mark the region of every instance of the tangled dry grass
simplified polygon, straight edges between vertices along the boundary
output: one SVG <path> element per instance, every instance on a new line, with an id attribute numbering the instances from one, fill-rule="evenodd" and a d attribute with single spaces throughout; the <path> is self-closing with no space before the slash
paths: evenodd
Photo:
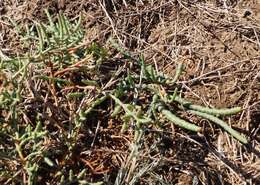
<path id="1" fill-rule="evenodd" d="M 49 167 L 46 163 L 42 164 L 37 177 L 37 184 L 58 184 L 62 175 L 70 183 L 84 183 L 81 178 L 76 182 L 74 176 L 78 176 L 85 168 L 83 179 L 89 182 L 102 182 L 106 184 L 240 184 L 259 184 L 260 172 L 259 153 L 260 93 L 260 40 L 260 6 L 257 0 L 238 1 L 238 0 L 217 1 L 165 0 L 90 0 L 68 1 L 64 0 L 28 1 L 9 1 L 5 0 L 0 2 L 0 57 L 14 57 L 33 50 L 35 45 L 26 46 L 22 44 L 15 28 L 11 22 L 10 17 L 23 29 L 35 21 L 48 22 L 44 9 L 48 9 L 57 21 L 55 14 L 61 11 L 72 20 L 77 20 L 82 14 L 85 33 L 85 39 L 80 45 L 75 47 L 89 48 L 94 42 L 106 49 L 102 65 L 98 72 L 84 74 L 71 71 L 67 73 L 54 70 L 54 77 L 64 77 L 77 85 L 60 90 L 47 83 L 34 79 L 34 75 L 45 74 L 51 74 L 51 66 L 46 65 L 46 69 L 40 69 L 30 68 L 29 75 L 32 81 L 26 82 L 28 91 L 24 102 L 20 105 L 24 112 L 22 128 L 30 125 L 35 129 L 37 120 L 37 112 L 45 112 L 44 128 L 51 133 L 49 138 L 43 142 L 44 150 L 52 154 L 51 159 L 57 164 L 53 167 Z M 121 121 L 110 117 L 113 104 L 108 100 L 102 103 L 87 119 L 87 124 L 83 124 L 80 129 L 69 124 L 82 102 L 74 99 L 66 99 L 68 93 L 79 91 L 82 86 L 80 79 L 84 78 L 98 80 L 104 90 L 113 86 L 117 79 L 113 75 L 118 72 L 118 76 L 127 73 L 127 69 L 131 68 L 131 62 L 126 58 L 107 41 L 111 38 L 115 39 L 124 50 L 128 51 L 133 58 L 143 55 L 147 64 L 151 64 L 159 71 L 163 72 L 169 76 L 173 76 L 176 71 L 176 64 L 182 62 L 185 66 L 185 70 L 177 83 L 181 90 L 181 95 L 195 103 L 209 107 L 230 107 L 239 106 L 243 108 L 243 112 L 225 119 L 234 128 L 245 135 L 251 143 L 246 146 L 242 145 L 217 126 L 207 121 L 186 113 L 182 115 L 188 120 L 205 128 L 201 136 L 178 128 L 166 121 L 161 128 L 156 125 L 146 128 L 145 135 L 138 149 L 133 149 L 134 133 L 131 129 L 123 134 L 120 132 L 122 125 Z M 0 144 L 0 165 L 1 173 L 0 182 L 4 184 L 19 183 L 24 183 L 28 180 L 25 172 L 22 167 L 22 161 L 16 158 L 9 158 L 1 155 L 15 144 L 7 134 L 2 132 L 9 126 L 1 123 Z M 96 97 L 98 89 L 89 84 L 83 104 L 90 104 Z M 9 116 L 4 111 L 0 110 L 0 122 Z M 3 82 L 7 77 L 1 72 L 0 83 L 2 92 Z M 77 132 L 75 138 L 69 137 L 72 126 Z M 9 170 L 14 172 L 12 178 L 4 173 Z M 133 150 L 139 150 L 134 158 L 130 158 Z M 95 61 L 92 55 L 83 60 Z M 39 91 L 38 99 L 33 96 Z"/>

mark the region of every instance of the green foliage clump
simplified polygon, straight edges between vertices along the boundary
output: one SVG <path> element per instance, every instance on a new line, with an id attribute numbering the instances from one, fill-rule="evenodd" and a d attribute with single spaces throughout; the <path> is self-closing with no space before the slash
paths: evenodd
<path id="1" fill-rule="evenodd" d="M 123 133 L 131 129 L 134 131 L 133 144 L 128 160 L 130 161 L 138 150 L 138 145 L 144 136 L 145 129 L 152 125 L 161 125 L 166 122 L 172 122 L 177 126 L 193 132 L 202 132 L 202 128 L 198 125 L 191 123 L 179 115 L 184 112 L 190 113 L 206 119 L 217 124 L 242 143 L 247 144 L 247 139 L 218 117 L 237 113 L 242 109 L 238 107 L 229 109 L 215 109 L 196 105 L 180 97 L 180 88 L 177 83 L 178 79 L 184 69 L 182 64 L 177 65 L 175 77 L 171 78 L 155 70 L 152 65 L 147 65 L 142 56 L 137 60 L 112 41 L 112 45 L 128 59 L 130 65 L 122 65 L 108 60 L 109 52 L 95 43 L 88 45 L 83 44 L 84 32 L 81 28 L 81 15 L 78 21 L 74 22 L 69 21 L 63 14 L 58 14 L 56 23 L 46 11 L 49 23 L 35 23 L 22 34 L 21 38 L 27 46 L 32 45 L 33 49 L 23 55 L 11 58 L 7 57 L 1 58 L 0 63 L 1 74 L 0 105 L 0 152 L 1 160 L 6 164 L 4 167 L 0 166 L 1 170 L 0 175 L 5 183 L 11 182 L 20 183 L 37 184 L 42 176 L 47 175 L 52 183 L 67 184 L 77 183 L 82 184 L 89 184 L 87 176 L 88 172 L 79 161 L 80 157 L 77 152 L 80 147 L 86 150 L 92 146 L 82 144 L 80 140 L 82 133 L 86 133 L 85 126 L 91 123 L 90 118 L 95 118 L 97 122 L 99 118 L 94 115 L 100 109 L 111 113 L 111 119 L 120 120 L 122 124 L 121 132 Z M 118 175 L 116 182 L 120 181 L 126 177 Z"/>

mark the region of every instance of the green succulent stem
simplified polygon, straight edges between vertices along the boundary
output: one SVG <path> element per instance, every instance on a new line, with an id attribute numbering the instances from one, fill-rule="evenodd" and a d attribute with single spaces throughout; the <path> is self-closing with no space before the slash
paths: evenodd
<path id="1" fill-rule="evenodd" d="M 184 99 L 179 96 L 176 96 L 173 100 L 179 103 L 185 107 L 189 109 L 190 109 L 213 115 L 230 115 L 235 114 L 241 111 L 241 107 L 228 108 L 221 109 L 209 108 L 198 105 L 195 105 L 188 101 Z"/>
<path id="2" fill-rule="evenodd" d="M 219 125 L 220 126 L 235 138 L 241 142 L 241 143 L 246 144 L 248 143 L 247 139 L 238 132 L 230 127 L 227 123 L 220 119 L 212 115 L 198 111 L 190 110 L 189 112 L 193 113 L 194 114 L 209 120 Z"/>
<path id="3" fill-rule="evenodd" d="M 147 124 L 148 123 L 153 121 L 149 118 L 143 117 L 139 117 L 132 111 L 128 109 L 126 105 L 121 102 L 118 98 L 113 95 L 110 95 L 110 97 L 114 100 L 116 104 L 120 105 L 126 113 L 137 121 L 137 125 L 143 124 Z"/>
<path id="4" fill-rule="evenodd" d="M 158 109 L 158 111 L 164 115 L 168 120 L 172 122 L 176 125 L 182 128 L 184 128 L 188 130 L 196 132 L 200 132 L 202 130 L 201 127 L 197 126 L 194 124 L 188 122 L 178 117 L 170 111 L 165 108 L 164 106 L 160 105 L 159 105 L 157 109 Z"/>
<path id="5" fill-rule="evenodd" d="M 183 70 L 183 63 L 179 63 L 177 67 L 175 75 L 171 83 L 173 84 L 176 83 L 181 74 Z"/>
<path id="6" fill-rule="evenodd" d="M 91 105 L 84 113 L 85 116 L 89 114 L 89 113 L 93 111 L 94 108 L 102 103 L 106 100 L 108 100 L 106 99 L 110 96 L 106 95 L 104 96 L 103 96 L 94 101 Z"/>

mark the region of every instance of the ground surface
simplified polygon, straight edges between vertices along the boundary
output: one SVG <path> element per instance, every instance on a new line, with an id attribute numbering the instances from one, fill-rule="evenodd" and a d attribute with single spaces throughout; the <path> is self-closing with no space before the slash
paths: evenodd
<path id="1" fill-rule="evenodd" d="M 150 168 L 147 173 L 142 174 L 137 183 L 142 184 L 148 184 L 152 182 L 156 184 L 198 184 L 222 184 L 242 184 L 246 182 L 253 184 L 259 183 L 260 173 L 260 163 L 259 159 L 260 145 L 259 129 L 260 117 L 260 5 L 257 0 L 238 1 L 234 0 L 222 1 L 187 1 L 175 1 L 157 0 L 153 1 L 139 0 L 106 0 L 101 3 L 96 0 L 89 0 L 69 1 L 65 0 L 27 1 L 2 0 L 0 4 L 0 54 L 3 53 L 7 56 L 13 56 L 26 50 L 20 43 L 14 28 L 7 17 L 11 17 L 21 26 L 31 24 L 32 20 L 46 21 L 45 8 L 49 9 L 52 15 L 62 10 L 70 19 L 76 18 L 82 13 L 85 32 L 85 42 L 96 42 L 106 48 L 108 39 L 112 37 L 134 55 L 144 54 L 145 62 L 153 64 L 170 76 L 174 75 L 176 63 L 183 62 L 185 66 L 185 72 L 181 77 L 178 83 L 182 86 L 182 94 L 197 104 L 215 107 L 228 107 L 241 106 L 244 111 L 225 120 L 233 127 L 244 134 L 250 141 L 250 146 L 244 146 L 232 138 L 221 129 L 203 120 L 190 116 L 189 119 L 207 127 L 203 141 L 193 134 L 177 128 L 170 124 L 165 124 L 165 132 L 147 134 L 144 146 L 141 150 L 141 154 L 132 165 L 132 172 L 126 180 L 130 183 L 132 176 L 138 176 L 143 168 Z M 92 121 L 92 125 L 88 127 L 92 134 L 82 133 L 82 142 L 93 142 L 93 133 L 98 132 L 92 151 L 83 153 L 83 149 L 90 144 L 79 144 L 74 156 L 68 161 L 59 156 L 68 169 L 87 168 L 87 181 L 102 181 L 113 184 L 119 170 L 129 154 L 129 148 L 132 138 L 132 134 L 120 134 L 120 124 L 108 120 L 106 125 L 102 125 L 107 113 L 100 113 L 103 117 L 100 122 Z M 39 182 L 56 182 L 53 174 L 43 169 Z M 149 151 L 151 147 L 155 147 L 154 151 Z M 159 165 L 154 163 L 160 159 Z M 77 164 L 80 159 L 81 165 Z M 56 169 L 51 169 L 54 173 Z"/>

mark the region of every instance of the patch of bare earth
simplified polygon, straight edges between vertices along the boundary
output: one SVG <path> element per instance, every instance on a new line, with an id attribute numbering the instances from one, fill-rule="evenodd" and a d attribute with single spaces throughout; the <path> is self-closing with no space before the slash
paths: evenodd
<path id="1" fill-rule="evenodd" d="M 257 0 L 245 1 L 232 0 L 224 1 L 218 0 L 212 1 L 144 0 L 106 0 L 102 1 L 88 0 L 74 1 L 9 1 L 5 0 L 0 2 L 0 54 L 11 56 L 28 49 L 19 44 L 19 39 L 8 17 L 12 18 L 22 27 L 34 20 L 46 21 L 43 9 L 48 8 L 52 14 L 62 11 L 71 18 L 77 17 L 81 13 L 84 17 L 84 24 L 86 32 L 86 42 L 95 41 L 106 47 L 108 38 L 113 38 L 134 55 L 144 54 L 147 63 L 151 63 L 170 76 L 174 75 L 176 63 L 183 62 L 185 66 L 185 72 L 178 83 L 183 87 L 183 96 L 198 104 L 217 108 L 242 106 L 244 111 L 226 120 L 232 127 L 246 135 L 250 142 L 248 146 L 242 145 L 217 126 L 196 117 L 186 115 L 190 120 L 204 127 L 203 138 L 180 129 L 169 123 L 165 123 L 165 132 L 152 128 L 148 130 L 137 160 L 132 162 L 127 180 L 131 183 L 131 178 L 139 175 L 142 169 L 149 168 L 139 179 L 138 184 L 158 184 L 162 182 L 170 184 L 229 184 L 259 184 L 260 172 L 260 163 L 259 159 L 260 149 L 259 127 L 260 119 L 260 11 L 260 5 Z M 93 133 L 98 130 L 97 138 L 91 153 L 82 153 L 79 157 L 80 149 L 91 145 L 92 143 L 83 144 L 79 146 L 79 151 L 75 151 L 75 157 L 67 162 L 59 156 L 64 165 L 88 169 L 88 180 L 92 181 L 101 180 L 113 183 L 120 168 L 129 154 L 130 143 L 133 138 L 131 133 L 124 135 L 120 134 L 120 125 L 109 120 L 103 125 L 96 120 L 90 126 L 85 126 Z M 82 143 L 94 140 L 94 136 L 83 133 Z M 50 172 L 41 178 L 52 177 Z M 97 116 L 103 116 L 107 114 L 103 112 Z M 80 165 L 76 164 L 80 160 Z"/>

